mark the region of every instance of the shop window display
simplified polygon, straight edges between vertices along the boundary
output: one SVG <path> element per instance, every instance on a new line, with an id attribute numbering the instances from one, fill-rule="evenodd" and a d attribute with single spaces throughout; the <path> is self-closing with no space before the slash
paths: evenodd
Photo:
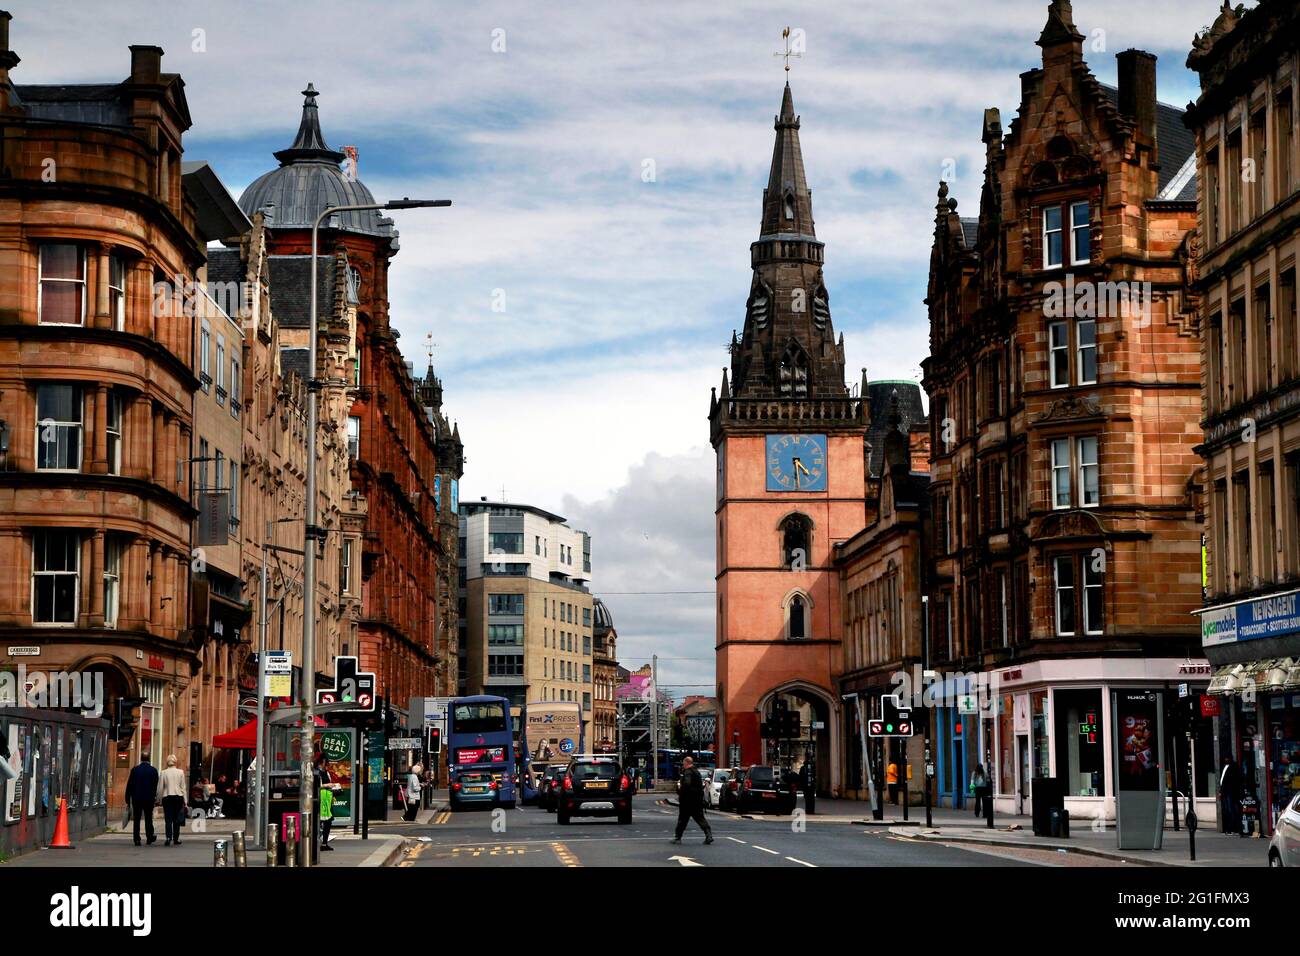
<path id="1" fill-rule="evenodd" d="M 1056 742 L 1057 776 L 1064 781 L 1066 796 L 1105 796 L 1104 765 L 1104 748 L 1101 724 L 1102 714 L 1102 695 L 1100 689 L 1056 690 L 1054 702 L 1054 719 Z"/>

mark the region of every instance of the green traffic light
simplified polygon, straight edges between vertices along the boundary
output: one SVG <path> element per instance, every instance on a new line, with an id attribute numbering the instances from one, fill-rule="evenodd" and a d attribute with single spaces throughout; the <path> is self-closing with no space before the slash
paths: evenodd
<path id="1" fill-rule="evenodd" d="M 891 724 L 887 724 L 885 729 L 887 733 L 892 733 L 894 729 L 893 725 Z"/>

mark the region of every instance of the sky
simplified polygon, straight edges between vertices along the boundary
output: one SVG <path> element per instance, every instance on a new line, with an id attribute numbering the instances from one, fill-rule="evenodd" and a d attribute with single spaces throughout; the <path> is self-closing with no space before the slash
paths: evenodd
<path id="1" fill-rule="evenodd" d="M 378 198 L 451 198 L 452 208 L 394 213 L 402 244 L 390 274 L 391 316 L 406 357 L 423 370 L 430 333 L 447 413 L 458 422 L 467 452 L 461 499 L 506 497 L 564 515 L 593 538 L 593 587 L 614 614 L 621 659 L 634 669 L 658 653 L 661 684 L 677 695 L 713 692 L 713 457 L 708 438 L 709 389 L 719 383 L 731 330 L 740 328 L 783 83 L 782 28 L 789 26 L 803 53 L 789 62 L 792 88 L 835 327 L 845 335 L 848 379 L 918 379 L 927 341 L 925 291 L 938 179 L 946 177 L 962 214 L 976 214 L 983 153 L 980 134 L 983 109 L 998 106 L 1006 129 L 1019 101 L 1019 74 L 1038 65 L 1047 0 L 932 0 L 926 3 L 863 2 L 585 3 L 317 0 L 310 4 L 202 0 L 9 0 L 15 83 L 114 82 L 129 73 L 128 44 L 161 45 L 164 71 L 181 73 L 195 126 L 185 135 L 185 159 L 209 161 L 236 197 L 294 138 L 308 81 L 319 89 L 320 124 L 330 146 L 359 148 L 359 176 Z M 1157 54 L 1159 99 L 1181 107 L 1196 96 L 1196 77 L 1183 66 L 1193 35 L 1214 20 L 1218 0 L 1075 0 L 1074 13 L 1091 69 L 1104 82 L 1115 83 L 1115 53 L 1134 46 Z"/>

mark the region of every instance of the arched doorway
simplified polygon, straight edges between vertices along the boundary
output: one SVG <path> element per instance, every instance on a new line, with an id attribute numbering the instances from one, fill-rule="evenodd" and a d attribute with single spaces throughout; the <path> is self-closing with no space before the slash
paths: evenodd
<path id="1" fill-rule="evenodd" d="M 840 718 L 839 710 L 829 692 L 815 685 L 802 681 L 792 681 L 773 689 L 760 700 L 758 708 L 761 723 L 766 723 L 782 711 L 798 715 L 799 736 L 788 739 L 766 739 L 762 741 L 763 762 L 784 769 L 797 772 L 810 755 L 814 763 L 818 795 L 829 796 L 840 791 L 839 771 L 840 745 L 837 731 Z"/>

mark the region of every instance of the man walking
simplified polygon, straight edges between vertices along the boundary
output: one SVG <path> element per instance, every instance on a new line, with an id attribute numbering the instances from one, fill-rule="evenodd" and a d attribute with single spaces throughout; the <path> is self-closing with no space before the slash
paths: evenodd
<path id="1" fill-rule="evenodd" d="M 800 783 L 804 796 L 805 810 L 808 815 L 813 815 L 815 811 L 815 795 L 816 783 L 812 752 L 808 751 L 800 771 Z"/>
<path id="2" fill-rule="evenodd" d="M 131 770 L 126 787 L 126 802 L 132 813 L 134 845 L 141 846 L 140 827 L 142 815 L 145 822 L 147 842 L 151 846 L 156 840 L 153 822 L 153 814 L 160 773 L 151 765 L 148 753 L 141 755 L 140 762 Z"/>
<path id="3" fill-rule="evenodd" d="M 1229 753 L 1222 757 L 1222 766 L 1219 783 L 1220 819 L 1222 832 L 1228 834 L 1241 831 L 1240 802 L 1242 787 L 1242 776 L 1239 766 Z"/>
<path id="4" fill-rule="evenodd" d="M 704 832 L 706 845 L 714 842 L 709 824 L 704 814 L 704 785 L 701 775 L 694 767 L 692 758 L 688 756 L 682 762 L 682 774 L 678 784 L 679 813 L 673 843 L 679 844 L 689 821 L 693 819 Z"/>
<path id="5" fill-rule="evenodd" d="M 186 815 L 185 803 L 186 783 L 185 774 L 177 765 L 177 758 L 173 755 L 169 755 L 166 760 L 167 766 L 160 776 L 157 785 L 157 798 L 163 805 L 165 825 L 165 846 L 181 845 L 181 831 Z"/>

